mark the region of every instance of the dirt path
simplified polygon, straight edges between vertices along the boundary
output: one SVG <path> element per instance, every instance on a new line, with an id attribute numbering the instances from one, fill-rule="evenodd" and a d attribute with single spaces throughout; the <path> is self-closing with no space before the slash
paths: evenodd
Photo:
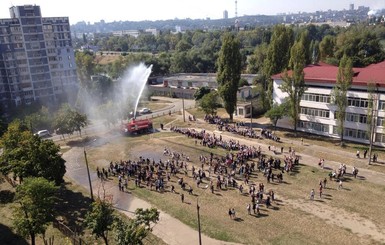
<path id="1" fill-rule="evenodd" d="M 303 200 L 299 199 L 295 200 L 288 199 L 284 199 L 284 202 L 294 207 L 295 208 L 316 216 L 326 221 L 326 223 L 336 225 L 350 230 L 354 233 L 362 237 L 367 237 L 369 236 L 373 239 L 384 244 L 385 240 L 385 235 L 384 230 L 375 225 L 373 222 L 358 215 L 357 214 L 348 212 L 345 210 L 337 208 L 331 206 L 320 202 L 307 200 Z"/>
<path id="2" fill-rule="evenodd" d="M 137 208 L 150 208 L 151 204 L 128 193 L 119 191 L 117 184 L 112 181 L 106 181 L 102 182 L 97 177 L 95 172 L 90 172 L 94 195 L 94 197 L 104 195 L 111 199 L 115 208 L 130 217 L 132 217 Z M 160 210 L 160 219 L 153 229 L 153 233 L 169 245 L 178 245 L 182 244 L 187 245 L 194 245 L 199 244 L 198 233 L 197 231 L 161 210 Z M 83 148 L 75 147 L 64 153 L 63 157 L 66 161 L 66 176 L 72 180 L 73 182 L 82 186 L 88 190 L 89 186 L 85 165 L 83 152 Z M 203 234 L 202 235 L 202 244 L 213 245 L 224 245 L 237 244 L 235 243 L 230 243 L 213 239 Z"/>

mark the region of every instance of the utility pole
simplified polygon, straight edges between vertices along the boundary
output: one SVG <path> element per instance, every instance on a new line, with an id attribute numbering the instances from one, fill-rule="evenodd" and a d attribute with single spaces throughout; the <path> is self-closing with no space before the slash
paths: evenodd
<path id="1" fill-rule="evenodd" d="M 186 122 L 185 117 L 185 113 L 184 98 L 184 93 L 182 93 L 182 105 L 183 117 L 183 121 Z"/>
<path id="2" fill-rule="evenodd" d="M 250 111 L 251 109 L 250 114 L 250 128 L 252 129 L 253 128 L 252 123 L 253 111 L 253 107 L 252 103 L 253 97 L 250 102 L 250 108 L 251 106 Z"/>
<path id="3" fill-rule="evenodd" d="M 198 203 L 198 197 L 197 199 L 197 211 L 198 223 L 198 227 L 199 241 L 199 245 L 202 245 L 201 234 L 200 218 L 200 216 L 199 211 L 200 207 Z"/>
<path id="4" fill-rule="evenodd" d="M 88 178 L 90 190 L 90 192 L 92 203 L 94 200 L 93 196 L 93 192 L 92 185 L 90 175 L 88 163 L 86 151 L 84 146 L 84 154 L 86 165 Z"/>

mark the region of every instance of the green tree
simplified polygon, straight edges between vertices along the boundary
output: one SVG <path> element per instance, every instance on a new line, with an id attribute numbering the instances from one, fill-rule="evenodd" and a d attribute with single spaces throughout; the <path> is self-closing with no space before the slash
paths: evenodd
<path id="1" fill-rule="evenodd" d="M 24 118 L 25 123 L 29 128 L 32 132 L 34 132 L 40 130 L 47 129 L 52 130 L 52 124 L 53 122 L 52 117 L 47 107 L 42 107 L 39 111 L 28 115 Z"/>
<path id="2" fill-rule="evenodd" d="M 106 245 L 108 245 L 108 232 L 113 229 L 114 216 L 113 214 L 114 210 L 111 204 L 103 200 L 99 199 L 92 204 L 92 208 L 87 214 L 85 220 L 86 225 L 97 238 L 101 237 Z"/>
<path id="3" fill-rule="evenodd" d="M 300 105 L 301 98 L 304 93 L 306 89 L 304 78 L 304 71 L 303 71 L 305 64 L 305 50 L 302 42 L 300 40 L 295 43 L 291 49 L 291 57 L 290 62 L 292 66 L 292 73 L 290 76 L 286 70 L 283 78 L 283 82 L 280 87 L 282 92 L 287 92 L 288 96 L 287 100 L 289 104 L 289 115 L 292 120 L 293 124 L 293 128 L 296 133 L 299 119 Z"/>
<path id="4" fill-rule="evenodd" d="M 264 61 L 263 70 L 263 75 L 267 82 L 265 85 L 265 89 L 268 91 L 267 96 L 270 107 L 273 102 L 272 92 L 273 94 L 273 82 L 271 78 L 272 75 L 277 74 L 281 72 L 288 67 L 289 62 L 290 58 L 290 49 L 293 43 L 293 31 L 290 27 L 286 27 L 282 25 L 278 25 L 274 27 L 274 28 L 270 43 L 267 51 L 267 55 Z"/>
<path id="5" fill-rule="evenodd" d="M 95 65 L 94 60 L 94 55 L 90 52 L 76 52 L 75 57 L 75 59 L 80 80 L 83 87 L 87 87 L 92 75 L 94 74 Z"/>
<path id="6" fill-rule="evenodd" d="M 26 178 L 23 184 L 19 185 L 16 190 L 16 202 L 18 205 L 14 208 L 13 213 L 14 225 L 18 234 L 25 236 L 29 236 L 31 240 L 31 244 L 35 245 L 35 237 L 40 234 L 44 235 L 48 225 L 54 220 L 54 211 L 53 206 L 55 198 L 55 193 L 57 189 L 54 184 L 55 183 L 49 181 L 44 178 Z"/>
<path id="7" fill-rule="evenodd" d="M 135 218 L 130 220 L 127 224 L 120 219 L 116 219 L 115 226 L 116 236 L 115 234 L 115 239 L 118 245 L 143 245 L 143 240 L 148 234 L 152 230 L 151 223 L 157 223 L 159 220 L 159 211 L 154 208 L 149 209 L 137 209 L 135 212 Z"/>
<path id="8" fill-rule="evenodd" d="M 217 62 L 218 67 L 217 76 L 217 81 L 219 85 L 218 89 L 221 97 L 224 103 L 224 107 L 230 118 L 230 121 L 232 121 L 237 101 L 237 96 L 238 84 L 241 77 L 241 63 L 240 44 L 238 40 L 230 33 L 226 33 L 224 36 L 222 45 Z"/>
<path id="9" fill-rule="evenodd" d="M 62 183 L 65 172 L 65 161 L 60 154 L 60 147 L 55 144 L 52 140 L 44 140 L 37 136 L 35 136 L 18 121 L 15 121 L 9 125 L 8 129 L 1 139 L 1 144 L 3 148 L 3 153 L 1 156 L 2 165 L 1 170 L 4 174 L 12 173 L 16 176 L 20 178 L 20 181 L 27 177 L 43 177 L 48 180 L 53 181 L 58 185 Z"/>
<path id="10" fill-rule="evenodd" d="M 283 117 L 287 115 L 287 110 L 288 106 L 286 102 L 279 104 L 279 105 L 275 103 L 273 105 L 265 114 L 265 116 L 269 118 L 272 123 L 274 127 L 275 130 L 276 128 L 276 126 L 279 120 L 283 118 Z"/>
<path id="11" fill-rule="evenodd" d="M 54 129 L 55 127 L 57 133 L 62 135 L 64 138 L 64 134 L 72 134 L 76 131 L 79 132 L 79 133 L 81 137 L 81 129 L 88 125 L 88 120 L 86 115 L 82 114 L 75 110 L 71 108 L 68 104 L 64 104 L 55 116 L 54 123 Z"/>
<path id="12" fill-rule="evenodd" d="M 199 102 L 199 105 L 202 110 L 207 114 L 215 115 L 219 107 L 218 98 L 218 93 L 215 91 L 213 91 L 209 93 L 204 95 Z"/>
<path id="13" fill-rule="evenodd" d="M 370 143 L 369 145 L 368 156 L 369 162 L 368 160 L 369 165 L 371 162 L 373 143 L 374 138 L 374 134 L 376 130 L 377 121 L 376 118 L 377 118 L 375 114 L 378 107 L 378 85 L 380 84 L 373 82 L 368 82 L 367 87 L 368 85 L 368 99 L 367 120 L 367 130 L 368 134 L 367 135 Z"/>
<path id="14" fill-rule="evenodd" d="M 248 79 L 242 78 L 239 80 L 238 87 L 239 88 L 245 86 L 249 86 L 249 84 L 247 80 Z"/>
<path id="15" fill-rule="evenodd" d="M 336 42 L 336 48 L 334 56 L 335 58 L 340 59 L 346 54 L 352 61 L 353 67 L 363 67 L 375 63 L 382 61 L 385 57 L 383 48 L 378 37 L 371 31 L 367 27 L 363 26 L 355 26 L 345 32 L 338 35 Z"/>
<path id="16" fill-rule="evenodd" d="M 205 86 L 203 87 L 201 87 L 197 90 L 196 91 L 194 94 L 194 97 L 196 101 L 200 100 L 203 96 L 211 92 L 211 89 L 209 87 Z"/>
<path id="17" fill-rule="evenodd" d="M 353 76 L 353 69 L 352 60 L 345 55 L 344 55 L 340 62 L 338 71 L 336 84 L 333 90 L 332 94 L 333 102 L 336 106 L 337 131 L 340 136 L 341 142 L 341 146 L 344 145 L 344 127 L 345 117 L 348 100 L 347 93 L 352 84 Z"/>
<path id="18" fill-rule="evenodd" d="M 325 35 L 322 40 L 319 44 L 320 55 L 320 59 L 324 61 L 329 58 L 334 57 L 335 42 L 335 38 L 334 37 L 330 35 Z"/>
<path id="19" fill-rule="evenodd" d="M 250 56 L 248 61 L 247 72 L 251 74 L 261 74 L 263 71 L 264 60 L 265 60 L 267 56 L 268 44 L 266 43 L 261 43 L 263 44 L 257 46 L 254 51 L 254 53 Z"/>

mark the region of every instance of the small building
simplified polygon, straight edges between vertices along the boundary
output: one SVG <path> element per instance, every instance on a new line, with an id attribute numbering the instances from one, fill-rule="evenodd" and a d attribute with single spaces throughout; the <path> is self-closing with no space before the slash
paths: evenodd
<path id="1" fill-rule="evenodd" d="M 237 101 L 236 109 L 234 113 L 234 116 L 238 118 L 250 118 L 252 115 L 252 100 L 255 96 L 253 93 L 253 88 L 256 86 L 244 86 L 240 88 L 239 87 L 237 94 Z"/>

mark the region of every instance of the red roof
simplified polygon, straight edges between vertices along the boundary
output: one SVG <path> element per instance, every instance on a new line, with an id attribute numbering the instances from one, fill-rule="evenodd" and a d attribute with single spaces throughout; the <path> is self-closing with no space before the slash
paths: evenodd
<path id="1" fill-rule="evenodd" d="M 363 86 L 367 86 L 368 82 L 378 83 L 380 87 L 385 87 L 385 61 L 379 63 L 370 65 L 364 68 L 353 68 L 355 74 L 353 78 L 353 85 Z M 338 70 L 338 66 L 335 66 L 323 63 L 318 63 L 320 64 L 310 65 L 304 68 L 305 78 L 305 82 L 330 83 L 335 83 L 337 78 Z M 284 73 L 280 73 L 272 76 L 273 79 L 281 79 Z M 288 72 L 290 75 L 291 71 Z"/>

